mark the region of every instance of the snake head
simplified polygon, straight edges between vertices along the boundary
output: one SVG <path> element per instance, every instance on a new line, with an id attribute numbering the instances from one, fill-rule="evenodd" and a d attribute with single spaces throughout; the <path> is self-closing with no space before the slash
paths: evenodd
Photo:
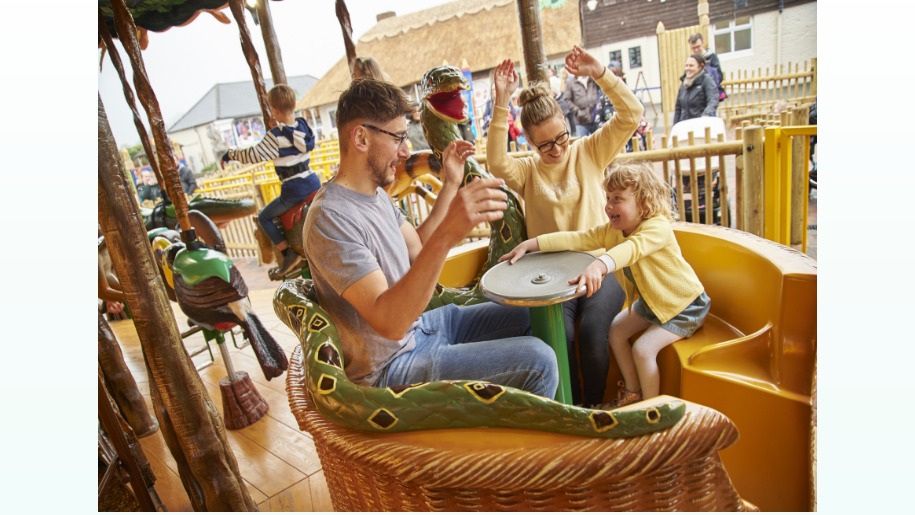
<path id="1" fill-rule="evenodd" d="M 467 111 L 461 93 L 471 88 L 460 69 L 453 66 L 439 66 L 426 72 L 422 79 L 423 102 L 425 107 L 430 110 L 438 117 L 447 122 L 458 124 L 468 121 Z"/>

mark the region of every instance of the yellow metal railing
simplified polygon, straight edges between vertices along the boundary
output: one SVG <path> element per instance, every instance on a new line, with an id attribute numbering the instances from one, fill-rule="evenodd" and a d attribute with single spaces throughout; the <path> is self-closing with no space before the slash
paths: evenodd
<path id="1" fill-rule="evenodd" d="M 787 127 L 765 127 L 764 155 L 765 161 L 764 196 L 764 237 L 787 246 L 791 246 L 792 194 L 792 177 L 793 175 L 791 138 L 796 137 L 803 137 L 803 151 L 805 156 L 809 154 L 809 137 L 817 134 L 817 126 L 791 126 Z M 807 253 L 807 230 L 802 232 L 801 251 Z M 803 203 L 802 220 L 807 220 L 808 212 L 808 203 Z M 804 197 L 808 194 L 809 182 L 804 180 Z"/>

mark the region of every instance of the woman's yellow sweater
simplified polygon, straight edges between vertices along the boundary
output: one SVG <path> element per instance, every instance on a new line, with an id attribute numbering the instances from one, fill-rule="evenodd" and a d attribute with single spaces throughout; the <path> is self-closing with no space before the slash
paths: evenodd
<path id="1" fill-rule="evenodd" d="M 504 179 L 508 187 L 520 194 L 525 206 L 526 228 L 530 237 L 557 231 L 582 230 L 608 222 L 603 208 L 606 200 L 602 185 L 605 170 L 632 136 L 644 112 L 643 106 L 622 80 L 605 70 L 604 74 L 596 81 L 616 109 L 616 114 L 592 135 L 576 140 L 570 144 L 560 163 L 549 165 L 543 163 L 539 155 L 520 158 L 509 157 L 506 150 L 508 109 L 495 105 L 486 147 L 489 171 L 496 177 Z"/>
<path id="2" fill-rule="evenodd" d="M 663 324 L 682 311 L 703 292 L 704 288 L 691 266 L 684 259 L 670 223 L 665 217 L 659 215 L 645 220 L 627 237 L 609 223 L 585 231 L 552 233 L 539 236 L 537 240 L 542 252 L 552 252 L 564 250 L 588 251 L 599 248 L 609 249 L 606 253 L 617 266 L 614 274 L 626 292 L 629 305 L 634 301 L 636 290 L 623 276 L 622 269 L 628 266 L 638 287 L 637 292 Z"/>

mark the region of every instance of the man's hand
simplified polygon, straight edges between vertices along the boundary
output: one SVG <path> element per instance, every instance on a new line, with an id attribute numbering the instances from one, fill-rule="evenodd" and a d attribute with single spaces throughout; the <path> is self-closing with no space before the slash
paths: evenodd
<path id="1" fill-rule="evenodd" d="M 508 102 L 515 90 L 519 87 L 520 81 L 519 77 L 514 69 L 514 65 L 511 59 L 505 59 L 496 67 L 494 75 L 494 83 L 496 96 L 494 104 L 503 107 L 508 107 Z"/>
<path id="2" fill-rule="evenodd" d="M 523 242 L 510 251 L 499 258 L 498 262 L 502 262 L 508 260 L 510 265 L 514 264 L 524 256 L 527 252 L 535 252 L 540 250 L 539 243 L 536 238 L 531 238 Z"/>
<path id="3" fill-rule="evenodd" d="M 571 74 L 578 76 L 590 76 L 596 80 L 604 73 L 605 67 L 596 59 L 579 46 L 575 45 L 572 50 L 565 58 L 565 69 Z"/>
<path id="4" fill-rule="evenodd" d="M 578 284 L 577 292 L 587 289 L 587 297 L 591 296 L 600 288 L 603 276 L 607 274 L 608 270 L 605 264 L 601 260 L 596 260 L 589 264 L 587 268 L 580 275 L 569 281 L 569 284 Z"/>
<path id="5" fill-rule="evenodd" d="M 463 180 L 464 165 L 467 159 L 475 153 L 475 148 L 472 143 L 462 140 L 455 140 L 447 146 L 443 153 L 442 160 L 442 171 L 443 187 L 452 185 L 458 188 Z"/>

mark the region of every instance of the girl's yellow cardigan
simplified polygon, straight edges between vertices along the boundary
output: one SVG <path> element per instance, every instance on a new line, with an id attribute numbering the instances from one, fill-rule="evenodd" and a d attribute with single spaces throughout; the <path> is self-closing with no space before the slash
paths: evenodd
<path id="1" fill-rule="evenodd" d="M 664 217 L 659 215 L 643 221 L 628 238 L 609 223 L 584 231 L 556 232 L 539 236 L 537 240 L 542 252 L 569 250 L 587 251 L 602 248 L 609 249 L 606 253 L 616 265 L 615 276 L 626 292 L 630 307 L 634 301 L 635 289 L 630 282 L 624 279 L 622 269 L 628 266 L 638 287 L 638 294 L 663 324 L 682 311 L 703 292 L 704 288 L 691 266 L 684 259 L 674 235 L 671 223 Z"/>

